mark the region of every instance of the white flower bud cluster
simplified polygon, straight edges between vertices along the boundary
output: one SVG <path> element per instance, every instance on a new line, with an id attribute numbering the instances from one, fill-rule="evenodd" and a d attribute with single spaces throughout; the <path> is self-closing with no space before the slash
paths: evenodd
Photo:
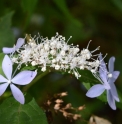
<path id="1" fill-rule="evenodd" d="M 12 54 L 11 57 L 13 62 L 15 63 L 22 64 L 27 64 L 25 65 L 31 64 L 32 66 L 36 66 L 41 67 L 41 71 L 46 71 L 46 68 L 49 67 L 53 67 L 55 70 L 68 71 L 68 73 L 74 74 L 76 77 L 77 78 L 81 77 L 77 70 L 78 68 L 82 70 L 87 69 L 91 71 L 92 73 L 96 73 L 97 70 L 100 64 L 100 62 L 98 59 L 96 60 L 92 58 L 94 56 L 93 54 L 99 47 L 93 51 L 89 51 L 88 49 L 89 43 L 87 47 L 87 48 L 80 51 L 79 46 L 74 46 L 73 44 L 69 45 L 68 46 L 68 41 L 65 41 L 65 37 L 62 36 L 57 33 L 56 36 L 51 38 L 52 39 L 37 37 L 36 39 L 34 38 L 30 39 L 28 43 L 24 44 L 17 52 L 17 56 L 15 55 L 16 53 Z M 41 41 L 39 42 L 38 40 L 40 39 Z M 69 40 L 71 38 L 70 36 Z M 98 55 L 94 55 L 96 56 L 98 56 Z"/>

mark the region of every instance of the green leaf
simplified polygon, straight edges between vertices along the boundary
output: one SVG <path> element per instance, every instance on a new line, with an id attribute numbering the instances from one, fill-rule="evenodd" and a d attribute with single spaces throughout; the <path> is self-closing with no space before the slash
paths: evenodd
<path id="1" fill-rule="evenodd" d="M 3 74 L 2 67 L 2 63 L 4 56 L 4 54 L 2 53 L 0 53 L 0 74 Z"/>
<path id="2" fill-rule="evenodd" d="M 122 1 L 120 0 L 111 0 L 120 11 L 122 11 Z"/>
<path id="3" fill-rule="evenodd" d="M 85 38 L 86 39 L 91 36 L 91 32 L 88 31 L 86 32 L 83 27 L 79 27 L 72 23 L 73 22 L 68 22 L 70 23 L 66 24 L 64 32 L 66 38 L 67 37 L 72 36 L 71 40 L 68 42 L 73 42 L 74 43 L 80 41 L 81 42 L 85 42 Z"/>
<path id="4" fill-rule="evenodd" d="M 21 0 L 21 6 L 26 15 L 25 28 L 28 26 L 31 16 L 35 8 L 38 1 L 39 0 L 30 0 L 32 1 L 28 0 Z"/>
<path id="5" fill-rule="evenodd" d="M 117 102 L 117 107 L 121 109 L 122 111 L 122 94 L 120 90 L 117 90 L 120 101 L 121 102 Z"/>
<path id="6" fill-rule="evenodd" d="M 11 12 L 9 13 L 4 16 L 0 18 L 0 49 L 2 52 L 2 47 L 8 46 L 7 47 L 13 46 L 11 45 L 14 44 L 15 39 L 13 33 L 11 29 L 11 20 L 14 12 Z"/>
<path id="7" fill-rule="evenodd" d="M 9 97 L 11 98 L 7 98 L 0 106 L 0 124 L 48 124 L 46 118 L 45 114 L 41 108 L 37 105 L 34 99 L 32 99 L 29 103 L 22 105 L 16 101 L 13 97 Z"/>
<path id="8" fill-rule="evenodd" d="M 94 84 L 100 83 L 99 80 L 98 80 L 94 77 L 90 71 L 86 70 L 78 70 L 78 71 L 81 76 L 79 79 L 82 83 L 83 82 Z"/>
<path id="9" fill-rule="evenodd" d="M 21 71 L 28 70 L 36 70 L 38 68 L 35 66 L 27 65 L 29 66 L 24 66 L 21 70 Z"/>
<path id="10" fill-rule="evenodd" d="M 32 14 L 32 13 L 34 10 L 38 0 L 30 0 L 32 1 L 28 0 L 22 0 L 21 3 L 22 9 L 26 12 L 30 14 Z"/>
<path id="11" fill-rule="evenodd" d="M 53 0 L 58 7 L 67 18 L 73 23 L 79 27 L 83 26 L 82 25 L 82 23 L 78 20 L 73 17 L 70 13 L 66 5 L 66 1 L 64 0 Z"/>
<path id="12" fill-rule="evenodd" d="M 82 82 L 82 83 L 85 87 L 88 91 L 91 87 L 90 83 Z"/>

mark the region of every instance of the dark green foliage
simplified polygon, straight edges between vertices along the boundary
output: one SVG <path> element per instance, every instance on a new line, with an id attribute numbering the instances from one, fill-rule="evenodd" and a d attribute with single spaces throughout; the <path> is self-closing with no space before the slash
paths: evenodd
<path id="1" fill-rule="evenodd" d="M 120 124 L 122 118 L 118 116 L 122 114 L 122 72 L 122 40 L 122 4 L 121 0 L 100 0 L 102 1 L 94 0 L 30 0 L 22 0 L 18 1 L 14 0 L 13 1 L 7 0 L 1 0 L 0 3 L 0 51 L 2 51 L 2 47 L 12 47 L 16 42 L 14 38 L 25 37 L 25 34 L 32 34 L 32 36 L 37 35 L 38 31 L 44 37 L 49 37 L 55 36 L 56 32 L 66 37 L 67 40 L 71 35 L 72 37 L 68 43 L 74 43 L 76 46 L 78 43 L 81 49 L 86 48 L 89 40 L 93 40 L 90 45 L 89 48 L 92 52 L 97 46 L 101 46 L 100 51 L 95 53 L 103 52 L 104 56 L 107 52 L 109 54 L 105 59 L 106 63 L 110 56 L 116 56 L 115 66 L 115 70 L 119 70 L 120 74 L 119 78 L 115 83 L 117 87 L 120 101 L 117 105 L 118 110 L 113 112 L 107 104 L 106 99 L 106 93 L 97 98 L 91 99 L 85 96 L 87 89 L 88 89 L 95 84 L 101 83 L 88 71 L 80 71 L 81 77 L 78 81 L 73 75 L 63 74 L 53 72 L 47 73 L 42 76 L 42 74 L 38 75 L 37 81 L 32 83 L 29 87 L 24 86 L 19 88 L 24 91 L 28 91 L 36 99 L 35 103 L 34 99 L 25 105 L 21 105 L 12 98 L 6 98 L 10 95 L 10 91 L 9 87 L 7 90 L 0 98 L 1 105 L 0 106 L 0 124 L 7 124 L 11 122 L 11 124 L 24 124 L 24 123 L 28 124 L 32 123 L 29 120 L 32 115 L 33 124 L 40 124 L 40 120 L 44 119 L 44 124 L 47 124 L 44 112 L 37 106 L 36 102 L 42 107 L 46 99 L 50 98 L 51 94 L 59 93 L 64 91 L 68 91 L 68 96 L 65 100 L 66 103 L 72 103 L 75 107 L 85 104 L 86 108 L 81 114 L 84 121 L 75 121 L 74 123 L 79 124 L 84 123 L 89 120 L 89 117 L 93 114 L 109 119 L 112 123 Z M 53 120 L 54 124 L 60 124 L 64 123 L 69 124 L 73 122 L 64 118 L 58 113 L 53 115 Z M 24 70 L 28 69 L 33 71 L 36 67 L 29 66 L 20 69 Z M 0 53 L 0 65 L 1 65 L 4 55 Z M 0 67 L 0 74 L 3 74 L 1 66 Z M 37 111 L 34 110 L 32 106 L 34 106 Z M 18 115 L 18 110 L 20 111 L 20 115 Z M 37 70 L 40 72 L 41 68 Z M 28 120 L 28 122 L 22 120 Z M 18 123 L 18 118 L 20 120 Z M 7 122 L 9 118 L 9 122 Z M 83 84 L 85 87 L 84 89 Z"/>
<path id="2" fill-rule="evenodd" d="M 14 36 L 11 29 L 11 20 L 14 13 L 12 12 L 9 13 L 4 16 L 0 18 L 0 51 L 2 51 L 2 47 L 6 46 L 11 47 L 13 47 L 11 45 L 13 44 L 14 46 L 15 39 L 14 41 Z"/>
<path id="3" fill-rule="evenodd" d="M 3 124 L 9 124 L 7 123 L 14 124 L 35 124 L 33 123 L 38 124 L 48 124 L 46 118 L 46 116 L 44 112 L 37 104 L 34 99 L 34 98 L 29 102 L 23 105 L 22 105 L 19 103 L 13 98 L 7 98 L 0 106 L 0 123 Z"/>

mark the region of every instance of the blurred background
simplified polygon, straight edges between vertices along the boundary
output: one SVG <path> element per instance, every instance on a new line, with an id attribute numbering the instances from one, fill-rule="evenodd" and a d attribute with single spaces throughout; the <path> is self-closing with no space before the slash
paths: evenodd
<path id="1" fill-rule="evenodd" d="M 112 56 L 116 56 L 115 66 L 115 70 L 120 70 L 122 73 L 122 1 L 120 0 L 74 0 L 11 0 L 0 0 L 0 48 L 2 49 L 3 46 L 12 47 L 13 45 L 19 37 L 25 37 L 25 34 L 31 34 L 32 36 L 40 34 L 41 36 L 50 38 L 56 34 L 57 31 L 61 35 L 65 36 L 67 40 L 71 35 L 72 37 L 69 42 L 70 44 L 72 43 L 75 45 L 79 44 L 81 49 L 86 48 L 87 44 L 88 44 L 89 40 L 92 40 L 89 49 L 93 51 L 96 47 L 100 46 L 100 51 L 104 54 L 109 53 L 105 59 L 108 63 L 108 59 Z M 111 110 L 107 103 L 104 103 L 96 99 L 92 99 L 86 98 L 85 94 L 87 90 L 83 88 L 80 81 L 79 81 L 71 75 L 63 75 L 59 73 L 54 72 L 47 75 L 42 78 L 38 84 L 33 85 L 29 90 L 30 94 L 35 97 L 38 104 L 45 109 L 48 109 L 42 106 L 44 102 L 48 97 L 52 96 L 56 93 L 64 92 L 68 91 L 68 96 L 63 100 L 67 103 L 72 103 L 73 107 L 77 107 L 85 104 L 86 108 L 80 113 L 82 117 L 80 120 L 74 121 L 65 118 L 59 113 L 54 114 L 53 110 L 50 110 L 49 118 L 53 124 L 64 124 L 62 123 L 69 124 L 71 123 L 76 124 L 86 124 L 88 121 L 91 115 L 96 115 L 104 118 L 111 121 L 114 124 L 122 124 L 121 120 L 122 112 L 119 108 L 115 111 Z M 122 91 L 122 75 L 120 72 L 120 75 L 116 82 L 116 87 Z"/>

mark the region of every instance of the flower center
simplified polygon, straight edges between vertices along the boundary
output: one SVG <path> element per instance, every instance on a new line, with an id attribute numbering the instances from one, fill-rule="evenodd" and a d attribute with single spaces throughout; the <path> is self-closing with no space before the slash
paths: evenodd
<path id="1" fill-rule="evenodd" d="M 11 82 L 11 80 L 8 80 L 9 85 Z"/>
<path id="2" fill-rule="evenodd" d="M 108 75 L 108 78 L 112 78 L 112 74 L 110 72 Z"/>

